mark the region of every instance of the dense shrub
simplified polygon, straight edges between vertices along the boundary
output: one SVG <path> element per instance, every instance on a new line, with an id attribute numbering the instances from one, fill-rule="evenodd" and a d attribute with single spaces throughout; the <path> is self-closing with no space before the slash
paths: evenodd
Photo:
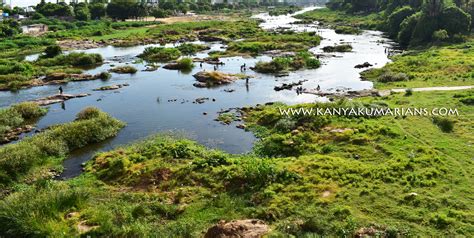
<path id="1" fill-rule="evenodd" d="M 202 45 L 185 43 L 183 44 L 182 44 L 177 47 L 180 52 L 184 55 L 193 55 L 200 51 L 208 49 L 209 48 L 205 45 Z"/>
<path id="2" fill-rule="evenodd" d="M 400 30 L 402 22 L 408 17 L 415 13 L 413 9 L 409 6 L 405 6 L 397 10 L 391 14 L 388 18 L 388 29 L 390 37 L 396 37 L 398 34 Z"/>
<path id="3" fill-rule="evenodd" d="M 91 143 L 102 141 L 110 137 L 115 136 L 119 129 L 123 127 L 123 123 L 109 116 L 108 114 L 101 112 L 94 117 L 87 113 L 82 112 L 79 115 L 87 114 L 91 117 L 85 120 L 80 120 L 56 126 L 46 131 L 25 139 L 16 144 L 8 145 L 0 148 L 0 184 L 4 185 L 16 180 L 21 176 L 25 174 L 35 165 L 40 165 L 50 158 L 56 158 L 59 162 L 65 154 L 74 149 L 79 148 Z M 84 109 L 90 111 L 90 109 Z"/>
<path id="4" fill-rule="evenodd" d="M 94 54 L 78 53 L 74 52 L 73 53 L 65 54 L 56 56 L 56 57 L 44 59 L 39 59 L 35 62 L 37 65 L 50 67 L 53 66 L 73 66 L 77 67 L 86 66 L 91 66 L 98 65 L 103 63 L 103 57 L 99 54 Z"/>
<path id="5" fill-rule="evenodd" d="M 320 61 L 314 57 L 311 53 L 303 51 L 304 52 L 299 52 L 293 56 L 281 57 L 275 57 L 272 61 L 268 62 L 259 62 L 255 65 L 254 70 L 261 73 L 275 73 L 287 70 L 296 70 L 304 68 L 312 69 L 320 67 Z"/>
<path id="6" fill-rule="evenodd" d="M 108 71 L 120 74 L 134 74 L 138 71 L 137 70 L 135 67 L 126 65 L 128 66 L 119 66 L 111 69 Z"/>
<path id="7" fill-rule="evenodd" d="M 38 104 L 33 102 L 22 102 L 24 103 L 15 104 L 11 106 L 11 108 L 19 113 L 23 119 L 27 120 L 34 119 L 38 118 L 46 114 L 47 110 L 46 108 L 41 108 L 43 107 L 38 106 Z"/>
<path id="8" fill-rule="evenodd" d="M 16 104 L 4 109 L 0 109 L 0 136 L 12 129 L 23 125 L 28 120 L 37 119 L 47 113 L 47 109 L 39 107 L 36 103 L 24 102 L 25 103 Z"/>
<path id="9" fill-rule="evenodd" d="M 400 26 L 400 30 L 398 33 L 398 39 L 399 43 L 405 46 L 409 45 L 412 38 L 412 36 L 418 21 L 421 15 L 417 13 L 408 17 L 404 20 L 402 22 Z"/>
<path id="10" fill-rule="evenodd" d="M 183 59 L 179 59 L 176 63 L 177 63 L 179 68 L 183 70 L 191 70 L 194 66 L 193 59 L 191 58 L 181 58 Z"/>
<path id="11" fill-rule="evenodd" d="M 331 46 L 326 46 L 321 49 L 325 52 L 348 52 L 352 51 L 352 46 L 348 44 L 343 44 L 339 45 Z"/>
<path id="12" fill-rule="evenodd" d="M 446 133 L 452 132 L 454 128 L 454 121 L 451 120 L 451 119 L 444 117 L 433 117 L 432 120 L 434 124 L 438 126 L 441 130 L 442 131 Z"/>
<path id="13" fill-rule="evenodd" d="M 174 48 L 154 47 L 149 47 L 145 49 L 143 53 L 138 56 L 148 61 L 165 62 L 178 59 L 181 55 L 181 53 L 178 49 Z"/>
<path id="14" fill-rule="evenodd" d="M 385 83 L 390 82 L 394 82 L 405 81 L 409 79 L 407 75 L 404 73 L 396 73 L 392 71 L 388 70 L 385 70 L 377 79 L 377 81 Z"/>
<path id="15" fill-rule="evenodd" d="M 336 26 L 335 28 L 335 32 L 338 34 L 360 34 L 361 32 L 361 30 L 356 27 L 348 26 Z"/>
<path id="16" fill-rule="evenodd" d="M 62 50 L 60 46 L 56 45 L 51 45 L 53 46 L 48 46 L 44 51 L 44 55 L 41 57 L 48 58 L 52 58 L 62 54 Z"/>
<path id="17" fill-rule="evenodd" d="M 440 28 L 445 30 L 452 36 L 459 33 L 465 34 L 468 33 L 471 27 L 471 16 L 459 8 L 454 6 L 450 6 L 443 10 L 439 20 Z"/>

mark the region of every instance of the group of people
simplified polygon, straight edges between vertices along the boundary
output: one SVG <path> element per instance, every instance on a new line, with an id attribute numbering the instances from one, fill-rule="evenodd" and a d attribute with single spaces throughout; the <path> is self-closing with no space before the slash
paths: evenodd
<path id="1" fill-rule="evenodd" d="M 396 50 L 388 48 L 389 47 L 385 47 L 384 50 L 385 54 L 389 57 L 390 57 L 396 54 L 397 52 Z"/>
<path id="2" fill-rule="evenodd" d="M 296 91 L 297 95 L 303 94 L 304 90 L 305 89 L 301 86 L 300 86 L 296 88 Z M 316 89 L 318 92 L 322 89 L 321 88 L 319 84 L 318 85 Z"/>

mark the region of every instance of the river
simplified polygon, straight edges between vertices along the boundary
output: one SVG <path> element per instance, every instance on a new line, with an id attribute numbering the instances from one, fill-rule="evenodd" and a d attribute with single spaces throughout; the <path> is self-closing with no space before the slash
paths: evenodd
<path id="1" fill-rule="evenodd" d="M 220 110 L 279 101 L 289 104 L 327 100 L 310 94 L 297 95 L 293 90 L 274 91 L 274 86 L 286 83 L 307 80 L 302 87 L 310 89 L 320 85 L 323 90 L 335 90 L 339 88 L 350 88 L 356 90 L 372 88 L 372 83 L 360 80 L 359 74 L 361 70 L 353 68 L 357 64 L 368 62 L 380 68 L 389 61 L 384 51 L 385 47 L 391 47 L 391 42 L 383 37 L 381 32 L 365 31 L 359 35 L 340 35 L 329 29 L 322 29 L 314 25 L 302 25 L 290 24 L 297 20 L 290 15 L 280 16 L 273 16 L 263 13 L 253 17 L 264 20 L 260 27 L 271 30 L 277 27 L 288 27 L 297 31 L 316 31 L 323 37 L 322 44 L 310 50 L 316 53 L 322 53 L 321 47 L 347 41 L 353 46 L 353 53 L 335 53 L 336 57 L 322 58 L 322 67 L 318 69 L 293 72 L 287 77 L 277 78 L 273 76 L 255 73 L 249 70 L 247 74 L 254 76 L 247 87 L 244 79 L 218 88 L 197 88 L 192 85 L 195 81 L 192 75 L 204 69 L 213 71 L 213 65 L 203 64 L 203 69 L 197 65 L 189 74 L 161 68 L 153 72 L 140 71 L 146 68 L 144 63 L 135 62 L 136 56 L 147 46 L 139 46 L 123 48 L 110 46 L 87 50 L 85 52 L 102 54 L 108 63 L 87 72 L 91 74 L 107 70 L 115 66 L 128 64 L 140 69 L 135 75 L 122 75 L 114 74 L 108 82 L 100 80 L 70 83 L 62 86 L 66 93 L 92 93 L 90 97 L 69 100 L 63 105 L 59 104 L 51 105 L 49 113 L 38 122 L 37 128 L 44 128 L 53 124 L 71 122 L 80 110 L 88 106 L 95 106 L 128 124 L 115 138 L 74 151 L 64 163 L 65 170 L 62 176 L 66 178 L 80 174 L 82 163 L 88 160 L 98 151 L 107 150 L 136 141 L 157 133 L 181 134 L 209 147 L 222 149 L 230 153 L 245 153 L 250 151 L 256 139 L 252 133 L 236 128 L 236 124 L 224 125 L 214 120 Z M 43 86 L 12 92 L 0 92 L 0 108 L 19 102 L 56 94 L 58 86 Z M 259 60 L 270 61 L 270 56 L 261 56 L 254 58 L 231 57 L 221 59 L 226 65 L 218 67 L 220 71 L 231 73 L 240 73 L 240 65 L 245 64 L 252 67 Z M 116 91 L 91 91 L 99 86 L 127 83 L 131 85 Z M 219 43 L 210 43 L 211 50 L 224 50 L 225 46 Z M 202 104 L 192 103 L 195 98 L 208 97 L 212 99 Z M 205 57 L 208 51 L 199 53 L 196 57 Z M 315 8 L 305 8 L 302 12 Z M 233 89 L 231 93 L 224 90 Z"/>

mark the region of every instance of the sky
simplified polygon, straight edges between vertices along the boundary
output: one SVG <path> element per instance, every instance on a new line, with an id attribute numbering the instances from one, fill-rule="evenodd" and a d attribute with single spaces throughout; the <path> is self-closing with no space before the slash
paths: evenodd
<path id="1" fill-rule="evenodd" d="M 7 4 L 11 5 L 10 4 L 10 1 L 13 7 L 17 6 L 21 7 L 25 7 L 38 4 L 41 0 L 5 0 Z M 56 2 L 56 0 L 46 0 L 46 2 Z M 66 2 L 68 2 L 70 1 L 66 0 Z"/>

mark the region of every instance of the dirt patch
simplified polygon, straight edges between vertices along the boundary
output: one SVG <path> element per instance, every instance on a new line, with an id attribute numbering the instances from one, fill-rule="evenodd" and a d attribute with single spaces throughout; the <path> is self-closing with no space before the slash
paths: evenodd
<path id="1" fill-rule="evenodd" d="M 327 190 L 323 192 L 321 196 L 321 197 L 326 198 L 330 196 L 331 195 L 331 191 Z"/>
<path id="2" fill-rule="evenodd" d="M 78 229 L 79 233 L 85 233 L 90 231 L 99 227 L 100 226 L 92 226 L 87 224 L 86 225 L 87 221 L 81 221 L 77 226 L 77 231 Z"/>
<path id="3" fill-rule="evenodd" d="M 234 220 L 229 222 L 221 221 L 216 225 L 208 229 L 204 237 L 207 238 L 258 238 L 264 235 L 269 232 L 269 227 L 263 221 L 255 219 L 248 219 L 244 220 Z"/>

